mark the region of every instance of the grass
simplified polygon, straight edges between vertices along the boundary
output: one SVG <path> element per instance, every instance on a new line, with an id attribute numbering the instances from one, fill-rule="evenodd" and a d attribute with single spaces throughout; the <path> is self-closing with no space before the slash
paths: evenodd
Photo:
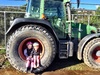
<path id="1" fill-rule="evenodd" d="M 4 64 L 8 69 L 8 67 L 12 67 L 11 66 L 8 60 L 7 61 L 6 60 Z"/>
<path id="2" fill-rule="evenodd" d="M 0 52 L 1 57 L 3 57 L 3 55 L 6 55 L 6 50 L 5 49 L 1 49 Z M 4 63 L 4 64 L 6 67 L 10 67 L 11 66 L 8 60 L 7 59 Z M 3 62 L 3 61 L 2 60 L 2 62 Z"/>
<path id="3" fill-rule="evenodd" d="M 2 55 L 6 54 L 6 50 L 2 49 L 0 51 L 0 55 Z"/>

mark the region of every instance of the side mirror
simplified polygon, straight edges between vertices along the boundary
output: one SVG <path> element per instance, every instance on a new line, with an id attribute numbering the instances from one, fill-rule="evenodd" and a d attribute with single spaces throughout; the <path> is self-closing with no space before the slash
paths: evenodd
<path id="1" fill-rule="evenodd" d="M 79 8 L 80 2 L 80 0 L 77 0 L 77 8 Z"/>

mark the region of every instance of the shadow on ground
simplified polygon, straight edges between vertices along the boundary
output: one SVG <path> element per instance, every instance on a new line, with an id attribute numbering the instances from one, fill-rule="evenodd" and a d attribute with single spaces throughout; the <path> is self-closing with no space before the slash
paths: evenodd
<path id="1" fill-rule="evenodd" d="M 79 60 L 78 61 L 76 54 L 75 56 L 75 53 L 73 57 L 69 57 L 68 59 L 59 59 L 56 55 L 56 57 L 50 66 L 51 67 L 49 67 L 44 71 L 53 71 L 65 68 L 66 67 L 70 67 L 70 66 L 78 64 L 84 62 Z"/>

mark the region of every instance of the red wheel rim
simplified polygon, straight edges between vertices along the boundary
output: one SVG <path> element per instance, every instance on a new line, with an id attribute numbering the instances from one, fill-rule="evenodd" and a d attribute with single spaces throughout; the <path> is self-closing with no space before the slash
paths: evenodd
<path id="1" fill-rule="evenodd" d="M 44 54 L 44 48 L 43 44 L 39 39 L 31 37 L 24 39 L 20 44 L 18 48 L 18 52 L 21 59 L 26 60 L 26 58 L 24 54 L 24 50 L 26 47 L 26 43 L 30 41 L 33 43 L 36 42 L 38 42 L 40 47 L 38 48 L 41 50 L 41 54 L 40 58 L 42 58 Z"/>
<path id="2" fill-rule="evenodd" d="M 99 46 L 95 48 L 92 53 L 92 58 L 93 58 L 95 62 L 100 63 L 100 54 L 98 55 L 97 56 L 97 52 L 100 52 L 100 46 Z"/>

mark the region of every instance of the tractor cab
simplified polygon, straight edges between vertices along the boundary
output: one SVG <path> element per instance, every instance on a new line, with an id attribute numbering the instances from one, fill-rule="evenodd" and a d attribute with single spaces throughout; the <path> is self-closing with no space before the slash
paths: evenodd
<path id="1" fill-rule="evenodd" d="M 64 10 L 63 7 L 63 1 L 59 0 L 29 0 L 28 3 L 26 13 L 26 17 L 29 18 L 29 17 L 32 18 L 37 18 L 42 19 L 43 14 L 45 14 L 45 16 L 49 18 L 50 17 L 55 17 L 53 16 L 60 18 L 64 18 L 65 16 Z"/>
<path id="2" fill-rule="evenodd" d="M 40 0 L 28 0 L 28 2 L 26 12 L 25 17 L 30 18 L 28 17 L 33 18 L 39 18 L 40 16 Z"/>
<path id="3" fill-rule="evenodd" d="M 64 27 L 65 29 L 66 18 L 66 13 L 65 2 L 64 4 L 63 0 L 29 0 L 28 2 L 27 9 L 25 17 L 28 18 L 43 19 L 48 20 L 51 24 L 55 31 L 59 37 L 60 38 L 64 38 L 66 36 L 65 31 Z"/>

